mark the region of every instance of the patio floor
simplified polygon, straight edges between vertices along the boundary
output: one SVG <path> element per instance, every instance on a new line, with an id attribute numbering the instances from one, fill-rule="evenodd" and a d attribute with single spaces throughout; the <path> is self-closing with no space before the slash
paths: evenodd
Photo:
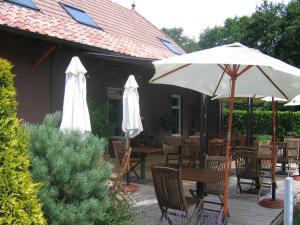
<path id="1" fill-rule="evenodd" d="M 229 196 L 229 210 L 230 216 L 228 220 L 230 225 L 270 225 L 281 224 L 283 220 L 283 209 L 271 209 L 262 207 L 257 204 L 258 196 L 256 195 L 243 194 L 243 195 L 235 193 L 236 183 L 235 175 L 230 177 Z M 163 165 L 163 155 L 152 155 L 147 158 L 146 173 L 146 184 L 139 184 L 139 190 L 131 195 L 135 198 L 134 204 L 140 224 L 148 225 L 167 224 L 167 221 L 158 222 L 161 214 L 157 202 L 152 182 L 151 172 L 150 169 L 152 165 Z M 212 224 L 207 221 L 216 220 L 218 215 L 209 211 L 204 210 L 202 218 L 198 224 Z M 283 185 L 286 175 L 277 175 L 277 182 L 278 186 L 277 193 L 277 198 L 283 199 Z M 195 189 L 195 182 L 184 182 L 184 187 L 187 196 L 189 194 L 188 190 L 191 188 Z M 295 197 L 300 191 L 300 181 L 294 181 L 293 185 L 293 189 L 295 193 Z M 206 200 L 213 200 L 217 196 L 208 196 Z M 215 207 L 205 204 L 205 208 Z M 186 224 L 182 220 L 176 224 Z M 268 193 L 263 197 L 269 197 L 271 193 Z M 264 191 L 267 193 L 269 191 L 268 189 Z"/>

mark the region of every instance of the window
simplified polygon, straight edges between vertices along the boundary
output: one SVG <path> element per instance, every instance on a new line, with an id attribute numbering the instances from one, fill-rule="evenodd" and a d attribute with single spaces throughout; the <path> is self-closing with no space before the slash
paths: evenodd
<path id="1" fill-rule="evenodd" d="M 172 95 L 171 97 L 171 101 L 172 119 L 172 134 L 181 134 L 181 96 L 177 95 Z"/>
<path id="2" fill-rule="evenodd" d="M 17 4 L 23 6 L 33 9 L 39 10 L 38 9 L 38 8 L 32 0 L 6 0 L 6 1 Z"/>
<path id="3" fill-rule="evenodd" d="M 62 3 L 61 4 L 62 6 L 70 16 L 78 22 L 83 24 L 97 28 L 100 28 L 92 18 L 82 10 L 66 5 Z"/>
<path id="4" fill-rule="evenodd" d="M 169 50 L 178 55 L 181 55 L 182 53 L 173 43 L 164 39 L 160 39 L 160 40 Z"/>

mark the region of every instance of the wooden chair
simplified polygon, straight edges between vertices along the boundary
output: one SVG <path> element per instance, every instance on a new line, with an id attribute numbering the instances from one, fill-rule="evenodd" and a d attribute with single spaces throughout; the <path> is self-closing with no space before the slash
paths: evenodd
<path id="1" fill-rule="evenodd" d="M 198 138 L 187 138 L 189 139 L 185 139 L 183 142 L 182 148 L 180 161 L 181 165 L 182 168 L 187 167 L 191 167 L 195 168 L 196 166 L 198 155 L 198 154 L 200 150 L 200 139 Z"/>
<path id="2" fill-rule="evenodd" d="M 131 148 L 130 147 L 128 151 L 124 151 L 124 153 L 122 157 L 122 160 L 118 169 L 115 173 L 113 178 L 112 179 L 112 185 L 110 188 L 109 192 L 110 196 L 111 196 L 115 195 L 118 191 L 119 190 L 123 191 L 124 190 L 121 185 L 121 184 L 123 177 L 125 174 L 127 172 L 130 161 L 131 152 Z"/>
<path id="3" fill-rule="evenodd" d="M 182 140 L 181 136 L 175 136 L 167 135 L 162 142 L 163 143 L 162 146 L 163 153 L 165 156 L 165 166 L 178 167 L 179 167 L 180 163 L 180 149 L 182 145 Z"/>
<path id="4" fill-rule="evenodd" d="M 257 193 L 260 197 L 261 193 L 261 189 L 263 181 L 264 175 L 264 174 L 260 172 L 259 164 L 259 160 L 257 152 L 251 151 L 240 150 L 235 152 L 236 172 L 237 179 L 237 183 L 236 194 L 239 187 L 240 193 L 256 193 L 252 191 L 247 191 L 243 190 L 242 185 L 248 185 L 251 187 L 255 187 L 257 190 L 256 194 Z"/>
<path id="5" fill-rule="evenodd" d="M 153 183 L 156 195 L 161 212 L 161 216 L 160 221 L 164 218 L 172 225 L 172 222 L 168 215 L 173 215 L 182 217 L 187 218 L 189 225 L 196 213 L 201 211 L 203 205 L 202 200 L 196 198 L 190 197 L 185 197 L 184 192 L 182 181 L 181 170 L 176 169 L 167 167 L 153 166 L 152 171 Z M 189 208 L 195 204 L 195 207 L 191 216 L 188 215 Z M 181 214 L 168 211 L 170 209 L 183 212 L 185 214 Z"/>
<path id="6" fill-rule="evenodd" d="M 205 194 L 216 195 L 219 197 L 219 201 L 218 202 L 214 201 L 209 201 L 205 200 L 204 203 L 206 203 L 218 205 L 220 206 L 220 210 L 216 210 L 216 211 L 221 212 L 224 205 L 223 201 L 224 189 L 224 180 L 221 181 L 216 183 L 210 184 L 206 184 L 204 187 L 204 192 Z M 208 170 L 213 171 L 220 171 L 225 173 L 225 156 L 206 156 L 205 168 Z M 215 211 L 215 210 L 205 208 L 205 210 L 208 210 Z"/>
<path id="7" fill-rule="evenodd" d="M 291 166 L 292 163 L 298 163 L 299 159 L 299 148 L 300 142 L 299 138 L 284 138 L 284 142 L 286 143 L 286 163 L 287 167 L 289 171 L 292 167 Z"/>
<path id="8" fill-rule="evenodd" d="M 213 139 L 208 142 L 208 155 L 211 156 L 216 156 L 225 155 L 225 144 L 223 139 Z"/>
<path id="9" fill-rule="evenodd" d="M 119 140 L 114 140 L 112 141 L 113 145 L 114 152 L 117 160 L 121 168 L 124 158 L 126 152 L 127 152 L 125 148 L 125 140 L 123 139 L 117 139 Z M 131 157 L 129 161 L 128 170 L 129 174 L 130 172 L 134 172 L 134 173 L 138 180 L 140 177 L 136 170 L 136 168 L 139 164 L 140 162 L 138 158 L 133 158 Z"/>

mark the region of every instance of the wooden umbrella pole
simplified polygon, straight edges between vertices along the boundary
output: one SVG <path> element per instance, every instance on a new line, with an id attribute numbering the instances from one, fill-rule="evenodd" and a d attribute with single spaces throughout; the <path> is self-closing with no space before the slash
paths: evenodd
<path id="1" fill-rule="evenodd" d="M 232 125 L 232 117 L 234 106 L 234 101 L 235 87 L 236 77 L 234 76 L 232 76 L 231 83 L 231 90 L 230 103 L 229 110 L 228 123 L 227 134 L 226 153 L 225 169 L 224 180 L 224 214 L 227 218 L 228 212 L 228 188 L 229 164 L 231 139 Z"/>
<path id="2" fill-rule="evenodd" d="M 276 108 L 275 104 L 274 97 L 272 97 L 272 142 L 273 146 L 272 157 L 272 200 L 276 200 L 276 176 L 275 172 L 276 164 L 276 128 Z"/>

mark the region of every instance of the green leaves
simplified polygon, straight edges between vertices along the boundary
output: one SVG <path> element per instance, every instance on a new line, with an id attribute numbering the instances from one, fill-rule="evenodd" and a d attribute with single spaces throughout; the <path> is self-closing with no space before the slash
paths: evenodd
<path id="1" fill-rule="evenodd" d="M 278 111 L 278 131 L 277 129 L 279 140 L 283 140 L 284 136 L 286 136 L 288 131 L 291 129 L 291 122 L 293 130 L 300 135 L 300 112 L 294 112 L 292 118 L 288 111 Z M 252 123 L 252 134 L 265 134 L 272 135 L 272 111 L 260 110 L 254 110 L 253 114 Z M 246 134 L 247 126 L 247 111 L 243 110 L 234 110 L 233 117 L 233 130 L 237 130 L 242 131 Z M 228 114 L 228 110 L 224 110 L 224 123 L 227 127 Z"/>

